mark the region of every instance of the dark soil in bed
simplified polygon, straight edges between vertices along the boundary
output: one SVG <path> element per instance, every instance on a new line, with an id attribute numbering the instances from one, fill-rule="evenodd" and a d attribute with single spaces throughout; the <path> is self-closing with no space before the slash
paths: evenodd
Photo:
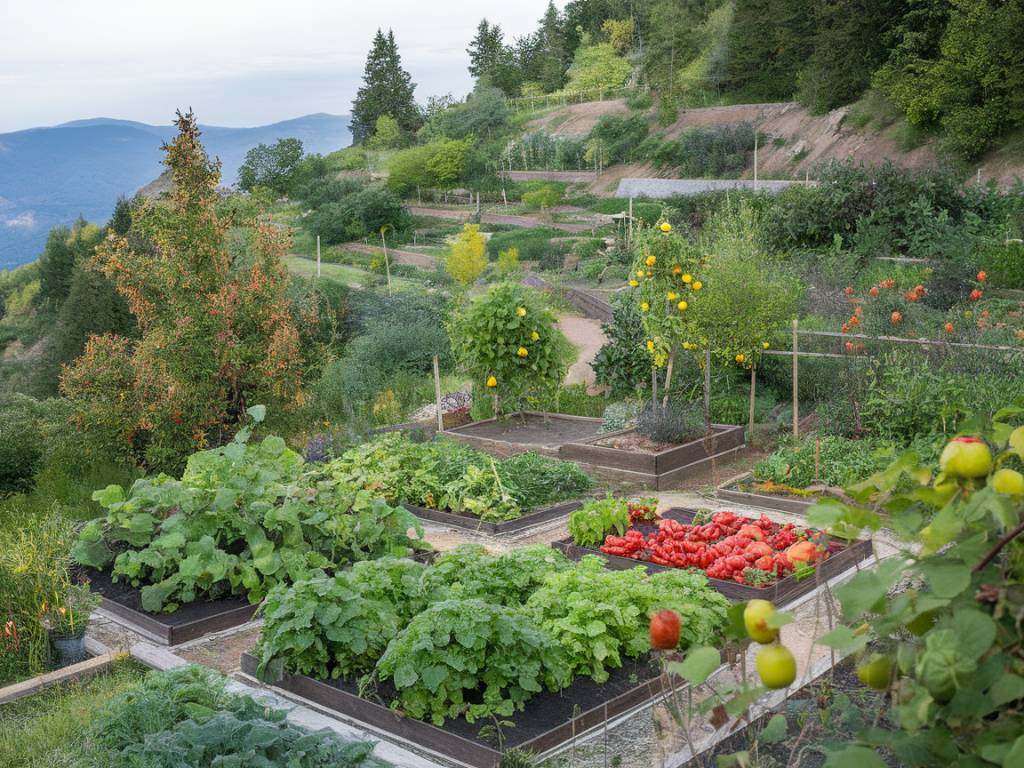
<path id="1" fill-rule="evenodd" d="M 501 739 L 505 749 L 514 748 L 531 740 L 570 720 L 574 717 L 634 688 L 641 683 L 657 678 L 660 674 L 660 668 L 656 661 L 647 656 L 639 659 L 626 659 L 622 668 L 611 671 L 608 682 L 598 684 L 588 677 L 579 677 L 569 687 L 557 692 L 543 692 L 532 697 L 526 704 L 526 710 L 499 719 L 507 724 L 502 726 Z M 442 728 L 446 731 L 470 740 L 496 748 L 499 741 L 492 720 L 480 720 L 472 724 L 460 719 L 446 721 Z M 365 692 L 363 697 L 385 707 L 396 698 L 395 688 L 388 684 L 381 684 L 374 693 Z M 353 695 L 358 695 L 358 684 L 342 680 L 322 681 Z"/>
<path id="2" fill-rule="evenodd" d="M 553 446 L 590 438 L 600 433 L 601 420 L 584 420 L 561 418 L 553 413 L 546 419 L 541 415 L 531 413 L 523 415 L 514 415 L 502 420 L 489 420 L 470 424 L 453 430 L 457 434 L 473 437 L 504 441 L 520 444 Z"/>
<path id="3" fill-rule="evenodd" d="M 162 623 L 172 627 L 185 625 L 233 610 L 251 605 L 245 597 L 230 596 L 211 601 L 198 601 L 182 605 L 173 612 L 149 613 L 142 608 L 141 591 L 126 581 L 113 582 L 111 569 L 100 571 L 89 568 L 81 568 L 78 575 L 89 580 L 92 591 L 111 601 L 152 617 Z"/>

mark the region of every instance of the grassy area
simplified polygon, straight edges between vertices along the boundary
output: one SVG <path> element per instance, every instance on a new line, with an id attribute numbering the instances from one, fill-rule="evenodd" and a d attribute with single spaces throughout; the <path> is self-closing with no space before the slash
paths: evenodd
<path id="1" fill-rule="evenodd" d="M 361 287 L 382 284 L 383 278 L 379 275 L 347 265 L 327 263 L 321 263 L 321 277 L 353 287 Z M 285 262 L 290 272 L 306 278 L 316 277 L 317 269 L 316 261 L 292 255 L 285 258 Z M 393 288 L 397 290 L 407 290 L 415 287 L 415 282 L 407 278 L 393 277 L 392 282 Z"/>
<path id="2" fill-rule="evenodd" d="M 117 662 L 108 672 L 90 679 L 54 688 L 0 708 L 0 764 L 6 768 L 76 768 L 82 765 L 82 754 L 87 752 L 88 726 L 98 709 L 115 697 L 138 684 L 145 673 L 145 668 L 132 661 Z"/>

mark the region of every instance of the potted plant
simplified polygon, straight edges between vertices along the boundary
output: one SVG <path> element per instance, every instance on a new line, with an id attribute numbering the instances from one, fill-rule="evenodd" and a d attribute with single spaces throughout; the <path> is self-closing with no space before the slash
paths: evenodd
<path id="1" fill-rule="evenodd" d="M 87 583 L 73 583 L 68 585 L 63 594 L 55 594 L 52 602 L 44 602 L 42 623 L 48 631 L 51 647 L 54 652 L 56 667 L 62 667 L 82 661 L 88 657 L 85 645 L 85 634 L 92 611 L 99 605 L 100 599 L 98 595 L 92 593 Z"/>

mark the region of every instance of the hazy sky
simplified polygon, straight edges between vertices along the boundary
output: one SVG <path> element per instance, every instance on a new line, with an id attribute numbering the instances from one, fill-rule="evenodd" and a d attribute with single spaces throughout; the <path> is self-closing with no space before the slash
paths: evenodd
<path id="1" fill-rule="evenodd" d="M 428 0 L 157 0 L 0 0 L 0 132 L 100 116 L 167 124 L 177 107 L 192 106 L 202 123 L 231 126 L 259 125 L 314 112 L 347 113 L 360 80 L 370 41 L 377 27 L 393 28 L 404 65 L 417 84 L 416 98 L 423 103 L 429 95 L 450 92 L 462 96 L 471 86 L 465 49 L 481 17 L 501 24 L 508 38 L 533 30 L 548 0 L 463 0 L 440 2 Z"/>

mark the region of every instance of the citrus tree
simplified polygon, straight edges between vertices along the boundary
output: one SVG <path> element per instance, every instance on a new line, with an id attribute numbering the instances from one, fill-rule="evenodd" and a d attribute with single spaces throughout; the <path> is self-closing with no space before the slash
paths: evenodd
<path id="1" fill-rule="evenodd" d="M 450 330 L 453 349 L 461 366 L 472 378 L 475 387 L 480 386 L 496 395 L 496 413 L 517 409 L 532 392 L 556 390 L 564 378 L 568 361 L 567 344 L 557 329 L 555 317 L 534 290 L 518 284 L 504 283 L 495 286 L 454 314 Z"/>

